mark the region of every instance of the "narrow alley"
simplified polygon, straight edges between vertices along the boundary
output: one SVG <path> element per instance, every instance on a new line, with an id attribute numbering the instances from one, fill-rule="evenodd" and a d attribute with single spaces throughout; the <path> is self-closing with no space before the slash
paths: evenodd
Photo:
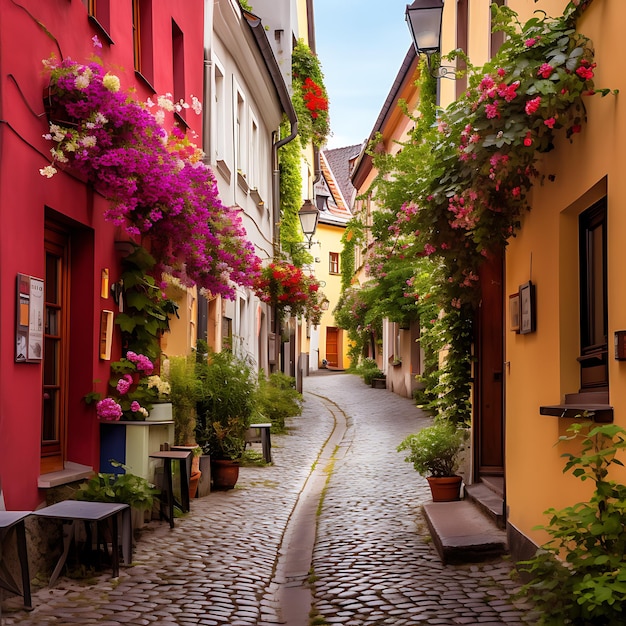
<path id="1" fill-rule="evenodd" d="M 173 625 L 298 626 L 333 624 L 359 625 L 532 624 L 533 616 L 510 600 L 516 584 L 509 577 L 511 565 L 505 560 L 463 566 L 443 566 L 429 539 L 419 506 L 430 499 L 427 484 L 395 449 L 404 437 L 429 422 L 410 401 L 387 391 L 368 388 L 358 376 L 321 372 L 304 380 L 305 404 L 302 416 L 291 419 L 289 435 L 273 437 L 273 466 L 242 469 L 236 489 L 193 501 L 191 513 L 178 521 L 171 531 L 167 523 L 150 522 L 137 543 L 132 567 L 124 568 L 116 581 L 107 572 L 84 581 L 61 577 L 52 589 L 44 586 L 33 594 L 34 611 L 13 610 L 10 599 L 3 604 L 1 626 L 26 625 Z"/>

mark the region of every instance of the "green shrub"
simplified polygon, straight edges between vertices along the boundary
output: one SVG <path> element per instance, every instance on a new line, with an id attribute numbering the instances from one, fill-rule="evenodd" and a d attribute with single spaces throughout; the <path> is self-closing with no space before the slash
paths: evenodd
<path id="1" fill-rule="evenodd" d="M 75 495 L 76 500 L 99 502 L 114 502 L 127 504 L 134 508 L 141 510 L 151 510 L 155 499 L 161 491 L 145 479 L 128 472 L 123 474 L 99 473 L 80 485 Z M 128 469 L 119 463 L 111 461 L 112 465 Z"/>
<path id="2" fill-rule="evenodd" d="M 374 359 L 366 358 L 354 369 L 356 373 L 363 378 L 364 382 L 369 386 L 374 378 L 384 378 L 385 376 L 378 366 Z"/>
<path id="3" fill-rule="evenodd" d="M 616 455 L 618 451 L 626 449 L 626 430 L 614 424 L 595 426 L 589 423 L 576 423 L 567 430 L 572 436 L 562 436 L 560 441 L 582 437 L 582 449 L 579 457 L 569 453 L 562 455 L 568 459 L 563 472 L 570 471 L 582 481 L 590 480 L 595 483 L 595 490 L 589 502 L 581 502 L 561 510 L 549 509 L 550 520 L 547 525 L 536 527 L 547 532 L 551 538 L 534 557 L 518 564 L 518 569 L 532 579 L 521 590 L 520 595 L 532 599 L 540 613 L 540 624 L 559 626 L 570 624 L 585 626 L 618 626 L 624 623 L 626 608 L 626 487 L 608 479 L 609 467 L 614 464 L 623 465 Z"/>
<path id="4" fill-rule="evenodd" d="M 229 352 L 209 353 L 208 360 L 201 360 L 198 364 L 198 375 L 200 382 L 196 435 L 196 440 L 206 453 L 217 459 L 240 459 L 245 447 L 245 435 L 256 409 L 257 382 L 250 366 L 245 362 Z"/>
<path id="5" fill-rule="evenodd" d="M 272 432 L 284 432 L 286 418 L 302 414 L 302 396 L 296 389 L 296 383 L 295 379 L 280 372 L 275 372 L 266 377 L 262 371 L 259 377 L 259 383 L 257 397 L 259 419 L 272 422 Z"/>

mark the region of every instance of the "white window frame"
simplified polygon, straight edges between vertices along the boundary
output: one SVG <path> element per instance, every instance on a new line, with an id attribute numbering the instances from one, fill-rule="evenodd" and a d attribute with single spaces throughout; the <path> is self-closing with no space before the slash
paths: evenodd
<path id="1" fill-rule="evenodd" d="M 213 154 L 214 162 L 221 161 L 227 161 L 226 154 L 226 131 L 227 127 L 226 120 L 226 94 L 225 90 L 226 86 L 226 73 L 222 64 L 214 57 L 213 60 L 213 85 L 212 108 L 212 136 L 214 137 Z"/>

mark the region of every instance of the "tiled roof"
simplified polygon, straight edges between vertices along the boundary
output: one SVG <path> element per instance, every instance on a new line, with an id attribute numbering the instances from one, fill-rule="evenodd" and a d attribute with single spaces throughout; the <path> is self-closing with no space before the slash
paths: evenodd
<path id="1" fill-rule="evenodd" d="M 363 147 L 362 143 L 355 145 L 322 151 L 325 158 L 347 206 L 350 210 L 353 204 L 356 191 L 351 181 L 350 177 L 354 160 L 358 157 Z"/>
<path id="2" fill-rule="evenodd" d="M 319 217 L 320 221 L 327 222 L 345 224 L 352 216 L 350 208 L 340 189 L 333 171 L 330 166 L 327 156 L 327 151 L 320 152 L 320 165 L 321 171 L 329 191 L 332 197 L 328 203 L 328 211 L 322 211 Z M 348 157 L 345 156 L 346 164 L 344 170 L 348 168 L 347 161 Z M 332 152 L 334 152 L 347 149 L 338 149 Z M 346 151 L 346 155 L 354 153 Z"/>

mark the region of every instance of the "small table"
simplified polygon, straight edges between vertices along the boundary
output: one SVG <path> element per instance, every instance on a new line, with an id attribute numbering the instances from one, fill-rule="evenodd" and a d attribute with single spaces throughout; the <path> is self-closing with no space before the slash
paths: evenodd
<path id="1" fill-rule="evenodd" d="M 252 423 L 250 426 L 246 435 L 246 443 L 262 443 L 262 449 L 263 457 L 266 463 L 272 463 L 271 452 L 271 446 L 270 431 L 272 424 L 270 423 Z"/>
<path id="2" fill-rule="evenodd" d="M 78 522 L 95 523 L 110 519 L 112 524 L 111 537 L 112 566 L 114 578 L 119 576 L 119 555 L 118 548 L 119 528 L 118 519 L 121 515 L 122 527 L 122 548 L 124 563 L 130 565 L 132 558 L 132 535 L 131 512 L 128 504 L 65 500 L 33 512 L 35 516 L 63 519 L 63 537 L 64 549 L 50 578 L 49 585 L 52 586 L 57 579 L 67 559 L 71 542 L 75 541 Z"/>
<path id="3" fill-rule="evenodd" d="M 174 506 L 175 502 L 173 490 L 172 469 L 172 461 L 178 461 L 180 470 L 181 502 L 178 503 L 183 512 L 188 512 L 190 508 L 189 485 L 187 467 L 187 459 L 192 454 L 191 450 L 181 450 L 175 451 L 171 450 L 151 453 L 149 458 L 160 459 L 164 460 L 164 474 L 166 483 L 162 491 L 160 512 L 162 516 L 169 520 L 170 528 L 174 528 Z M 164 513 L 163 504 L 167 505 L 167 513 Z"/>
<path id="4" fill-rule="evenodd" d="M 30 581 L 27 551 L 26 536 L 24 519 L 30 515 L 31 511 L 0 511 L 0 587 L 23 597 L 24 601 L 24 606 L 27 610 L 32 608 Z M 19 557 L 22 581 L 22 589 L 21 593 L 11 574 L 3 563 L 3 546 L 9 531 L 13 528 L 15 529 L 18 557 Z"/>

